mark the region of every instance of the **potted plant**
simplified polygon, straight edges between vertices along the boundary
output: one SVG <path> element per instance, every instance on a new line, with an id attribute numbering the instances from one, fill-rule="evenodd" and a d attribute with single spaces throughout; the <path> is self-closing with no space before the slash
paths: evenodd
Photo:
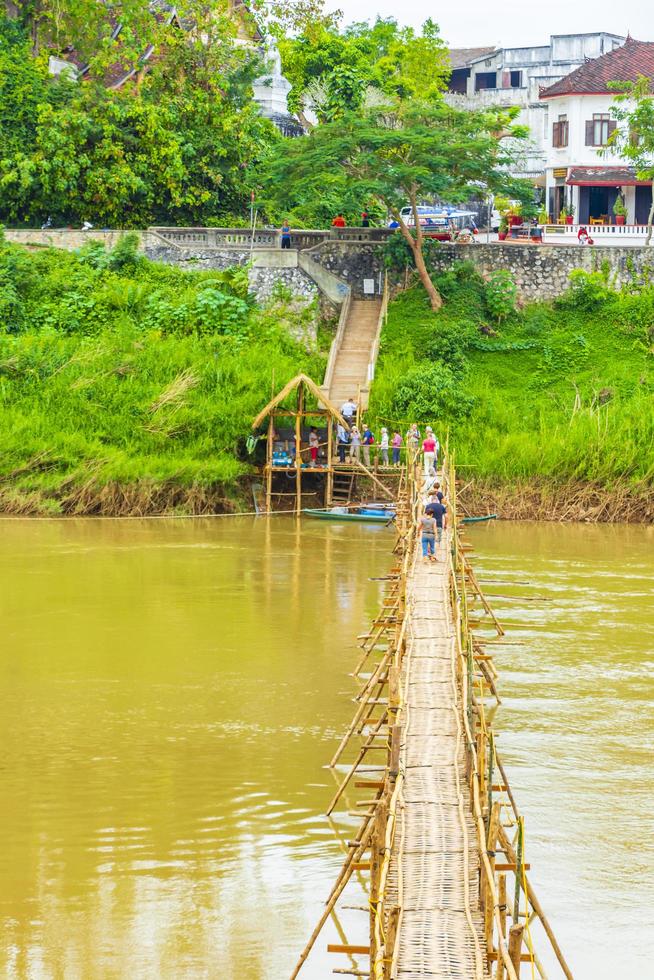
<path id="1" fill-rule="evenodd" d="M 549 216 L 543 207 L 538 214 L 537 220 L 539 225 L 545 225 L 549 224 Z"/>
<path id="2" fill-rule="evenodd" d="M 498 241 L 505 241 L 507 236 L 508 228 L 508 220 L 506 215 L 502 215 L 500 222 L 498 234 Z"/>
<path id="3" fill-rule="evenodd" d="M 572 204 L 568 204 L 566 211 L 566 225 L 572 225 L 574 221 L 575 208 Z"/>
<path id="4" fill-rule="evenodd" d="M 516 202 L 512 202 L 510 209 L 507 214 L 508 225 L 511 227 L 522 224 L 522 208 L 520 204 Z"/>
<path id="5" fill-rule="evenodd" d="M 567 224 L 567 215 L 568 213 L 566 207 L 563 207 L 560 212 L 558 222 L 560 224 Z"/>
<path id="6" fill-rule="evenodd" d="M 626 221 L 627 211 L 624 201 L 621 194 L 619 193 L 613 206 L 613 213 L 615 217 L 615 225 L 624 225 Z"/>

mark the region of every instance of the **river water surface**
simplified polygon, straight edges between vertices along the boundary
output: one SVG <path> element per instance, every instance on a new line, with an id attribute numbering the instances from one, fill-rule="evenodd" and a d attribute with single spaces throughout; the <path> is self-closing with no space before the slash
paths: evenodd
<path id="1" fill-rule="evenodd" d="M 351 838 L 354 816 L 331 828 L 322 815 L 335 785 L 324 767 L 353 712 L 355 644 L 378 605 L 393 536 L 382 528 L 295 521 L 281 518 L 180 521 L 3 521 L 0 525 L 0 598 L 2 618 L 0 745 L 0 976 L 10 978 L 148 978 L 285 979 L 319 914 L 343 858 L 338 838 Z M 496 716 L 500 745 L 525 822 L 530 875 L 578 979 L 652 977 L 650 943 L 654 928 L 652 795 L 654 538 L 651 528 L 500 524 L 470 530 L 478 571 L 501 618 L 513 624 L 506 646 L 494 646 L 504 701 Z M 367 942 L 366 915 L 353 909 L 321 936 L 303 975 L 312 980 L 353 964 L 325 952 L 326 941 Z M 355 884 L 348 894 L 353 905 L 363 902 Z"/>

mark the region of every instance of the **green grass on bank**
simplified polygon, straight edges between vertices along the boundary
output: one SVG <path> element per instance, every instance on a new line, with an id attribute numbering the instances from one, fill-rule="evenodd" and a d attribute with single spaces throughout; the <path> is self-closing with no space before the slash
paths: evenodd
<path id="1" fill-rule="evenodd" d="M 650 487 L 654 476 L 654 448 L 652 346 L 654 339 L 654 286 L 640 283 L 620 293 L 613 290 L 601 273 L 576 275 L 568 295 L 555 304 L 533 304 L 511 311 L 512 302 L 496 302 L 503 282 L 485 284 L 472 268 L 462 265 L 439 280 L 447 302 L 441 313 L 433 314 L 420 285 L 398 296 L 390 306 L 372 398 L 371 413 L 378 420 L 434 422 L 442 440 L 448 431 L 467 476 L 498 482 L 519 482 L 541 477 L 556 484 L 570 481 L 591 482 L 609 488 L 616 481 L 626 482 L 636 491 Z"/>
<path id="2" fill-rule="evenodd" d="M 123 256 L 96 248 L 77 255 L 50 249 L 31 254 L 6 244 L 0 250 L 0 509 L 13 512 L 144 512 L 175 506 L 200 509 L 221 503 L 250 465 L 243 446 L 254 416 L 275 390 L 301 369 L 320 379 L 324 370 L 324 356 L 291 338 L 290 331 L 305 329 L 308 313 L 298 312 L 281 299 L 263 311 L 249 301 L 242 269 L 226 273 L 188 272 L 147 262 L 126 249 Z"/>

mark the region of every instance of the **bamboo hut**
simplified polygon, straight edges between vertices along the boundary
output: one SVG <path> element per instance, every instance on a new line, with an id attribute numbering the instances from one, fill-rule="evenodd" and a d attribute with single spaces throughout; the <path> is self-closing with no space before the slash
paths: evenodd
<path id="1" fill-rule="evenodd" d="M 334 472 L 334 426 L 336 422 L 348 429 L 348 424 L 336 407 L 327 399 L 318 386 L 310 377 L 302 373 L 294 377 L 279 391 L 254 419 L 252 425 L 254 431 L 260 430 L 267 421 L 266 449 L 266 460 L 263 468 L 266 496 L 266 512 L 270 514 L 272 507 L 272 486 L 274 473 L 294 474 L 295 513 L 299 515 L 302 509 L 302 493 L 303 477 L 321 475 L 325 480 L 325 502 L 330 503 L 332 499 Z M 302 454 L 303 425 L 307 418 L 324 420 L 326 456 L 326 463 L 318 467 L 303 466 Z M 292 420 L 291 441 L 295 447 L 293 456 L 280 460 L 276 458 L 275 447 L 278 430 L 275 422 L 281 419 Z M 316 405 L 321 407 L 307 408 L 311 395 Z"/>

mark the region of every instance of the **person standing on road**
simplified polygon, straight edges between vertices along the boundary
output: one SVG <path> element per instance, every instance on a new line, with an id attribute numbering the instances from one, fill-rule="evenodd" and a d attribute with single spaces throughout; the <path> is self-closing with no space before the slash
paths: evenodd
<path id="1" fill-rule="evenodd" d="M 291 230 L 287 219 L 285 219 L 282 226 L 281 231 L 281 249 L 291 249 Z"/>

